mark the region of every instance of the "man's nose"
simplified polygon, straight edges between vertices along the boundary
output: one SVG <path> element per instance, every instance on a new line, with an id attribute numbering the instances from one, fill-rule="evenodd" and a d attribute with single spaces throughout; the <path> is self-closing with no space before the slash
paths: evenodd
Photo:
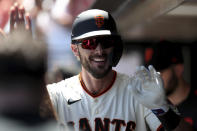
<path id="1" fill-rule="evenodd" d="M 102 54 L 103 50 L 103 48 L 101 44 L 99 43 L 96 48 L 96 49 L 94 50 L 100 54 Z"/>

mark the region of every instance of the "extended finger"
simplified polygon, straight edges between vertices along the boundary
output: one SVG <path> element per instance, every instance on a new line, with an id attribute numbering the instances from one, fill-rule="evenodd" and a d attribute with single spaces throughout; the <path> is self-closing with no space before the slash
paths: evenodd
<path id="1" fill-rule="evenodd" d="M 18 19 L 17 24 L 19 29 L 24 30 L 25 28 L 25 21 L 24 16 L 25 10 L 23 6 L 21 5 L 18 9 Z"/>
<path id="2" fill-rule="evenodd" d="M 148 68 L 149 68 L 151 76 L 152 79 L 156 81 L 156 83 L 160 85 L 159 87 L 163 87 L 163 81 L 159 72 L 158 73 L 155 69 L 151 64 Z"/>
<path id="3" fill-rule="evenodd" d="M 21 5 L 18 10 L 19 16 L 19 20 L 20 22 L 24 22 L 24 18 L 25 10 L 23 6 Z"/>
<path id="4" fill-rule="evenodd" d="M 149 80 L 150 80 L 150 73 L 144 66 L 140 66 L 140 68 L 139 66 L 135 74 L 137 78 L 141 79 L 142 81 L 143 82 Z"/>
<path id="5" fill-rule="evenodd" d="M 143 74 L 143 76 L 146 78 L 144 79 L 149 79 L 150 77 L 150 73 L 148 69 L 143 66 L 141 66 L 141 70 Z"/>
<path id="6" fill-rule="evenodd" d="M 14 17 L 15 21 L 18 21 L 19 17 L 18 7 L 18 3 L 14 3 L 15 13 Z"/>
<path id="7" fill-rule="evenodd" d="M 31 33 L 32 31 L 32 27 L 31 29 L 32 25 L 31 20 L 29 13 L 26 13 L 25 15 L 26 25 L 26 29 L 30 31 Z"/>
<path id="8" fill-rule="evenodd" d="M 149 65 L 148 68 L 150 72 L 151 77 L 154 78 L 157 74 L 156 70 L 155 69 L 152 65 Z"/>
<path id="9" fill-rule="evenodd" d="M 12 32 L 14 28 L 15 20 L 15 7 L 13 5 L 10 9 L 10 32 Z"/>

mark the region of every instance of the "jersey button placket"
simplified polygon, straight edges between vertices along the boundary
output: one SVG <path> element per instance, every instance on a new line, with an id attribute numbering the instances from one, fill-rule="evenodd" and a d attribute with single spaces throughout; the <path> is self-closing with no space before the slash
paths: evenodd
<path id="1" fill-rule="evenodd" d="M 99 110 L 97 108 L 95 111 L 95 114 L 99 114 Z"/>
<path id="2" fill-rule="evenodd" d="M 95 115 L 99 114 L 99 111 L 97 103 L 98 105 L 98 99 L 94 99 L 93 104 L 94 102 L 93 106 L 94 104 L 94 110 L 95 108 L 94 113 Z"/>
<path id="3" fill-rule="evenodd" d="M 94 99 L 94 103 L 97 104 L 98 103 L 98 99 Z"/>

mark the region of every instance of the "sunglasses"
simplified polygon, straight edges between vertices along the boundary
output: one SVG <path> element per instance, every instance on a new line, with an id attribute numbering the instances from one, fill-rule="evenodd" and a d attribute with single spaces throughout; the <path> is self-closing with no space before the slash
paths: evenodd
<path id="1" fill-rule="evenodd" d="M 82 48 L 85 49 L 93 50 L 97 48 L 96 47 L 98 46 L 99 43 L 103 49 L 108 49 L 106 48 L 114 47 L 117 42 L 117 38 L 115 37 L 111 37 L 111 36 L 109 37 L 98 37 L 86 39 L 81 40 L 77 40 L 77 41 L 73 43 L 77 44 L 81 44 Z"/>

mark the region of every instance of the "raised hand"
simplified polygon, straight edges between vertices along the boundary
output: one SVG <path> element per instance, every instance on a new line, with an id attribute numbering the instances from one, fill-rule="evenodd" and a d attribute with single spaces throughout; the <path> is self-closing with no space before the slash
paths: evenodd
<path id="1" fill-rule="evenodd" d="M 30 17 L 28 13 L 25 13 L 25 10 L 23 6 L 22 5 L 18 5 L 18 3 L 16 3 L 11 7 L 10 12 L 10 32 L 17 31 L 25 31 L 31 33 L 32 31 L 31 26 L 31 22 Z"/>
<path id="2" fill-rule="evenodd" d="M 6 35 L 4 31 L 0 28 L 0 39 L 5 37 Z"/>
<path id="3" fill-rule="evenodd" d="M 153 66 L 149 66 L 147 70 L 144 66 L 140 66 L 142 67 L 139 67 L 132 78 L 131 83 L 129 86 L 131 92 L 138 101 L 146 107 L 152 110 L 154 113 L 159 115 L 160 114 L 167 112 L 169 108 L 169 106 L 167 103 L 167 102 L 164 89 L 163 81 L 158 71 L 157 73 Z"/>

